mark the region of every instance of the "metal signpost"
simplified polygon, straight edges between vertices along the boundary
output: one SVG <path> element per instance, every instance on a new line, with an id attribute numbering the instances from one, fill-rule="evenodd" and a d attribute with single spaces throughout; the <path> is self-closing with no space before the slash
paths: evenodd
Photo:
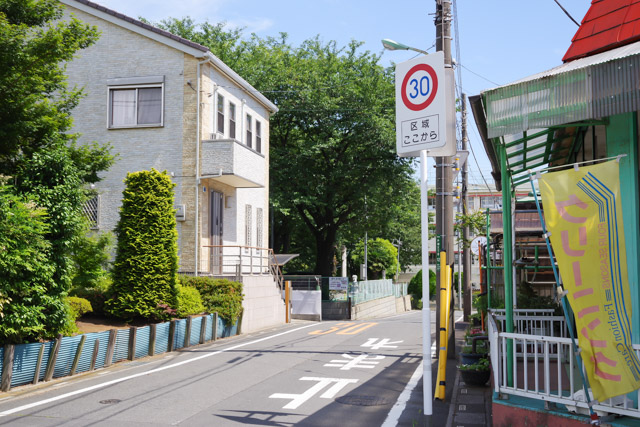
<path id="1" fill-rule="evenodd" d="M 397 155 L 404 157 L 421 157 L 421 213 L 423 306 L 422 311 L 423 335 L 423 377 L 424 415 L 432 416 L 432 384 L 431 329 L 429 299 L 429 270 L 427 172 L 427 155 L 450 156 L 456 153 L 454 133 L 450 135 L 451 124 L 448 119 L 448 109 L 454 108 L 454 101 L 447 94 L 451 92 L 445 77 L 444 52 L 419 57 L 396 65 L 396 113 Z"/>

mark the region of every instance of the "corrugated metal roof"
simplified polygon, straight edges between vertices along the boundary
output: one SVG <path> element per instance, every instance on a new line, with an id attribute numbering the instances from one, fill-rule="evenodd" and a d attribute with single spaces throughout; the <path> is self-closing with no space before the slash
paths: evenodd
<path id="1" fill-rule="evenodd" d="M 572 39 L 572 43 L 563 58 L 565 62 L 588 56 L 609 49 L 636 41 L 640 38 L 640 0 L 593 0 L 590 8 L 583 19 L 581 25 Z"/>

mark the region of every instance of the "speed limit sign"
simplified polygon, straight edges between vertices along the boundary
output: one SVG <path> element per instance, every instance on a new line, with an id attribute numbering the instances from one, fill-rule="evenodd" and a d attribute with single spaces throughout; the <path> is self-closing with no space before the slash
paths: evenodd
<path id="1" fill-rule="evenodd" d="M 444 60 L 444 52 L 437 52 L 431 55 L 421 57 L 401 63 L 396 65 L 396 116 L 397 150 L 399 156 L 419 156 L 420 150 L 427 150 L 430 155 L 451 155 L 455 153 L 455 140 L 449 136 L 453 143 L 447 144 L 447 108 L 454 108 L 449 99 L 449 86 L 454 82 L 449 82 L 445 75 Z"/>

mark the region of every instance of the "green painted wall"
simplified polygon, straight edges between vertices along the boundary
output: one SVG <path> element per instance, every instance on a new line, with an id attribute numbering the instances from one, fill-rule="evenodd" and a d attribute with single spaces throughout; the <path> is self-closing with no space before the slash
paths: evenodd
<path id="1" fill-rule="evenodd" d="M 640 232 L 639 221 L 640 217 L 639 200 L 638 165 L 638 126 L 636 113 L 626 113 L 609 117 L 609 123 L 606 128 L 607 148 L 607 157 L 623 154 L 628 155 L 620 160 L 620 183 L 622 198 L 621 198 L 623 213 L 628 272 L 633 311 L 632 322 L 633 344 L 640 344 L 640 290 L 638 284 L 640 277 Z"/>

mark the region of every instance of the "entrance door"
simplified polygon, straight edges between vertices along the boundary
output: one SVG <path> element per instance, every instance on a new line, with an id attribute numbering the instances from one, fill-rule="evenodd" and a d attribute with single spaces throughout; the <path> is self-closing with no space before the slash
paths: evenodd
<path id="1" fill-rule="evenodd" d="M 210 198 L 210 245 L 212 246 L 211 251 L 211 270 L 213 274 L 223 274 L 223 268 L 222 240 L 223 230 L 223 194 L 216 191 L 211 191 Z"/>

